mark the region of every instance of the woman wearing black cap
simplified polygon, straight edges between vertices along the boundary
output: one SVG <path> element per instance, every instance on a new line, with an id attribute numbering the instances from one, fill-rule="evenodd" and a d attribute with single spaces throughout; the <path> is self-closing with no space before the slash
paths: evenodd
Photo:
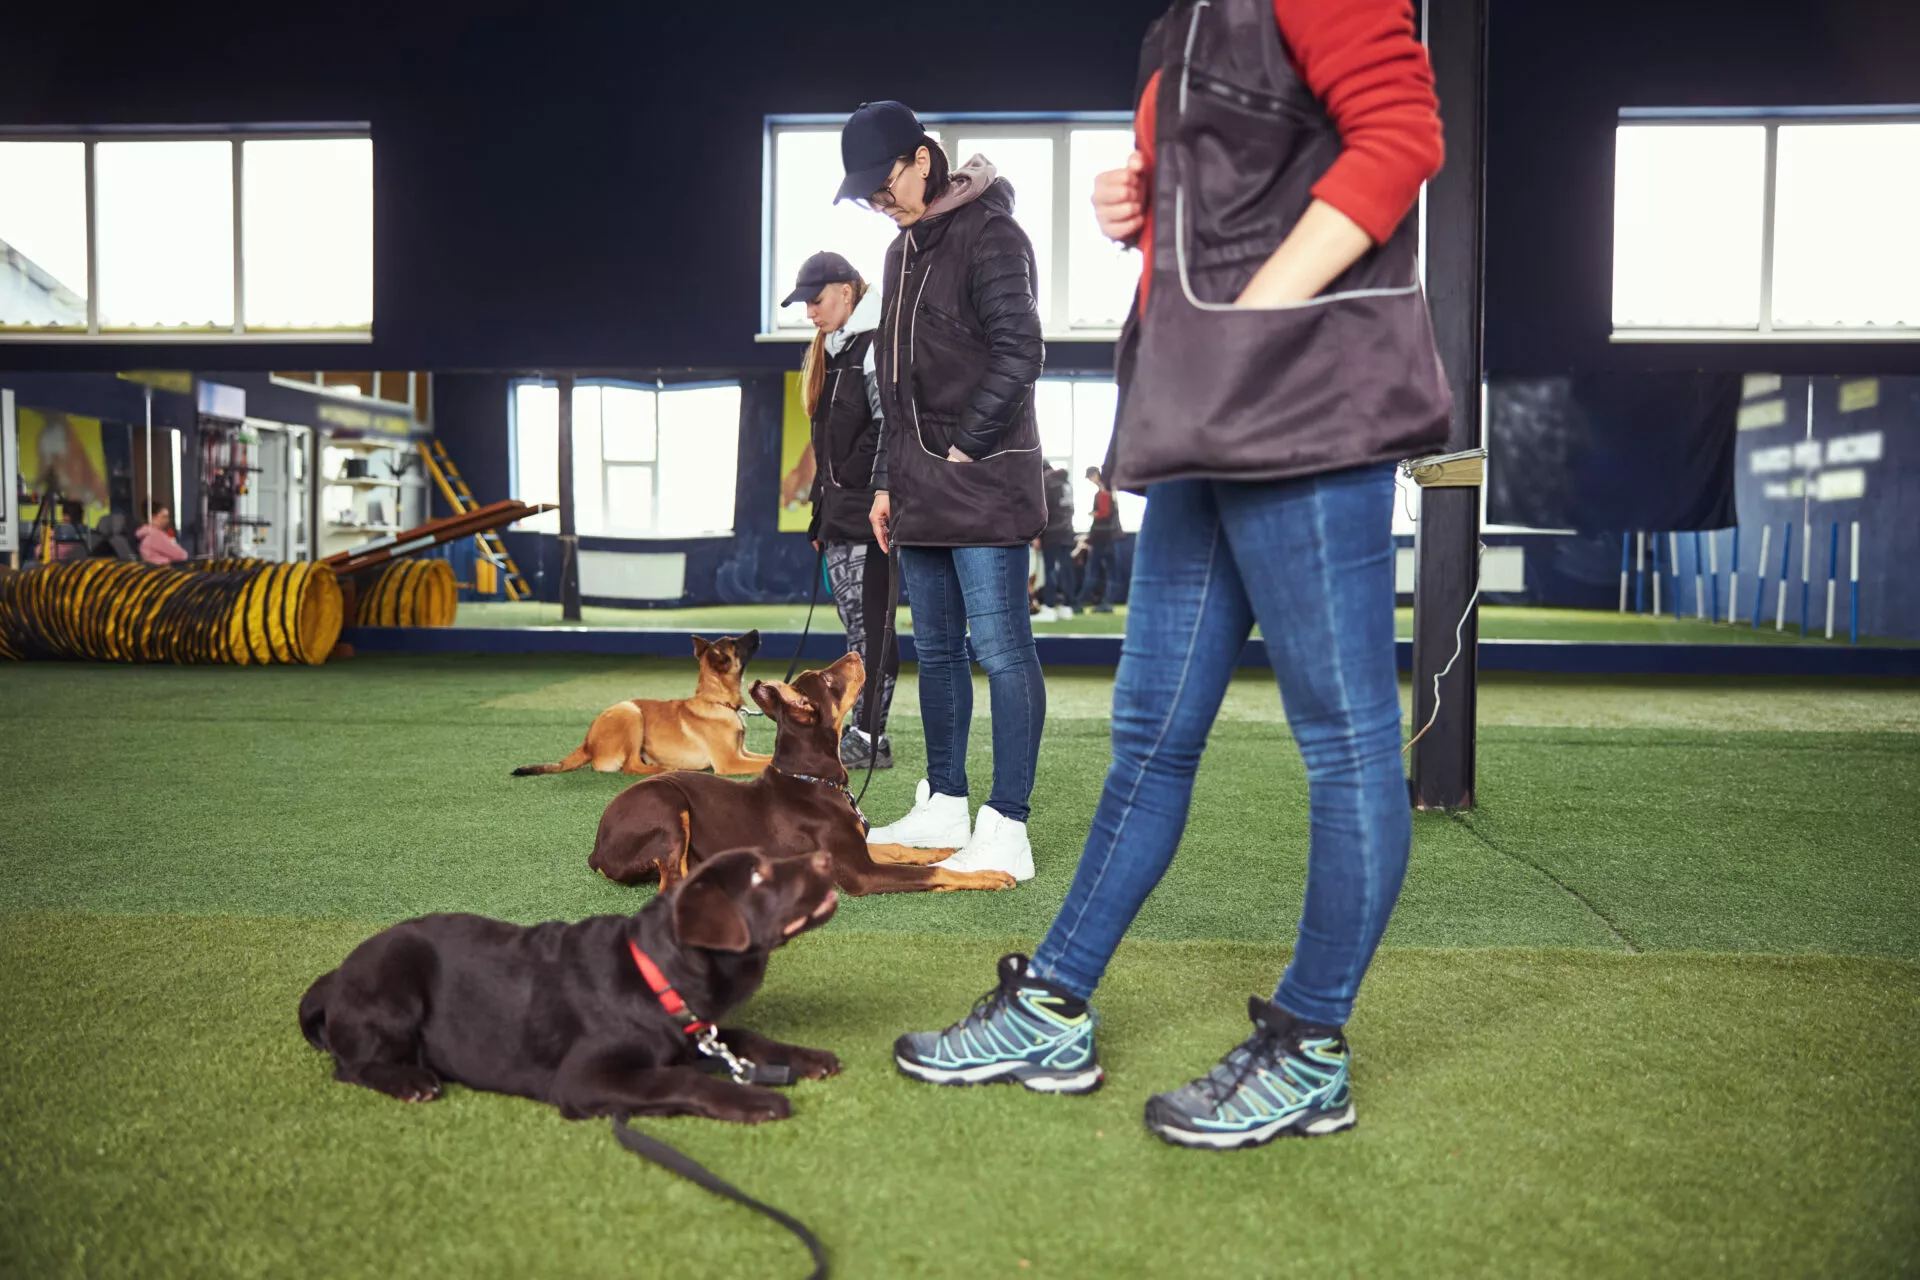
<path id="1" fill-rule="evenodd" d="M 1013 190 L 981 156 L 950 172 L 945 152 L 900 102 L 865 104 L 842 130 L 845 178 L 838 194 L 889 216 L 901 230 L 887 253 L 876 364 L 886 428 L 874 475 L 873 528 L 883 547 L 899 546 L 901 576 L 912 608 L 929 768 L 909 815 L 870 834 L 871 842 L 960 850 L 943 865 L 964 870 L 1002 870 L 1023 881 L 1034 873 L 1026 826 L 1045 712 L 1045 688 L 1030 627 L 1027 598 L 1028 544 L 1045 529 L 1043 466 L 1031 391 L 1044 362 L 1031 243 L 1012 216 Z M 973 654 L 990 679 L 994 769 L 992 793 L 969 830 L 965 763 L 972 704 L 969 633 Z"/>
<path id="2" fill-rule="evenodd" d="M 809 539 L 823 555 L 827 577 L 852 650 L 859 653 L 869 672 L 875 672 L 885 648 L 885 668 L 864 687 L 842 739 L 840 757 L 849 770 L 892 767 L 890 743 L 884 732 L 898 670 L 897 647 L 883 646 L 889 592 L 883 555 L 868 521 L 873 499 L 873 472 L 883 420 L 873 348 L 881 297 L 841 255 L 823 251 L 808 258 L 783 306 L 803 302 L 817 331 L 802 364 L 802 402 L 811 421 L 815 476 Z"/>

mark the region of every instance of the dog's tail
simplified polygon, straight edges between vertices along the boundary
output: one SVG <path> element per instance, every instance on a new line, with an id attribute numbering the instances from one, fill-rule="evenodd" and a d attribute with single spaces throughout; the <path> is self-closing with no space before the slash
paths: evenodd
<path id="1" fill-rule="evenodd" d="M 325 1032 L 326 1006 L 338 975 L 338 970 L 332 970 L 322 975 L 312 984 L 303 997 L 299 1006 L 299 1020 L 303 1034 L 313 1047 L 326 1052 Z"/>
<path id="2" fill-rule="evenodd" d="M 512 771 L 512 776 L 531 776 L 576 770 L 590 763 L 591 757 L 584 741 L 582 745 L 559 762 L 518 767 Z"/>

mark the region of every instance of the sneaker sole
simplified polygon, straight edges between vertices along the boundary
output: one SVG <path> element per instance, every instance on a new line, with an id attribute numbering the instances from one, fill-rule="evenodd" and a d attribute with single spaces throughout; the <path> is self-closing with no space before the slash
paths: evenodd
<path id="1" fill-rule="evenodd" d="M 936 1068 L 913 1062 L 895 1055 L 896 1067 L 901 1074 L 922 1082 L 947 1086 L 965 1086 L 995 1083 L 1019 1083 L 1031 1091 L 1054 1094 L 1081 1095 L 1097 1091 L 1104 1081 L 1104 1070 L 1097 1065 L 1085 1071 L 1066 1075 L 1041 1073 L 1019 1074 L 1022 1069 L 1018 1064 L 986 1064 L 978 1067 L 949 1069 Z"/>
<path id="2" fill-rule="evenodd" d="M 1300 1117 L 1284 1117 L 1256 1129 L 1232 1133 L 1196 1131 L 1147 1122 L 1148 1129 L 1167 1143 L 1197 1149 L 1230 1150 L 1258 1147 L 1284 1136 L 1312 1137 L 1323 1136 L 1353 1128 L 1357 1123 L 1355 1108 L 1350 1102 L 1342 1112 L 1323 1113 L 1303 1124 Z"/>

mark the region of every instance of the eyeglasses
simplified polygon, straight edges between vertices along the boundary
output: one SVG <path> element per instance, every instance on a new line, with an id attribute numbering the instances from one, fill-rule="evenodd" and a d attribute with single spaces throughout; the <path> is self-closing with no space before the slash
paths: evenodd
<path id="1" fill-rule="evenodd" d="M 880 213 L 897 206 L 898 201 L 894 193 L 894 186 L 908 172 L 908 163 L 904 158 L 895 162 L 901 166 L 898 171 L 892 174 L 884 187 L 869 197 L 855 199 L 854 203 L 863 208 Z"/>

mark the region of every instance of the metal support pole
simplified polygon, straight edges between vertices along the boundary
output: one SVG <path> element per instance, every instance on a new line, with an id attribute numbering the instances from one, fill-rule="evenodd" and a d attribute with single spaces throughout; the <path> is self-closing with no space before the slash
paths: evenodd
<path id="1" fill-rule="evenodd" d="M 1482 349 L 1486 59 L 1488 0 L 1449 0 L 1425 6 L 1425 34 L 1442 103 L 1447 165 L 1428 187 L 1423 263 L 1436 341 L 1453 395 L 1453 415 L 1446 450 L 1455 453 L 1483 445 Z M 1413 724 L 1431 725 L 1411 750 L 1411 801 L 1421 809 L 1464 809 L 1474 804 L 1477 700 L 1477 587 L 1482 489 L 1475 486 L 1424 488 L 1415 549 L 1413 672 Z"/>
<path id="2" fill-rule="evenodd" d="M 574 377 L 570 372 L 557 377 L 558 399 L 557 424 L 559 477 L 558 482 L 561 563 L 560 588 L 563 622 L 581 622 L 581 609 L 575 516 L 574 463 L 572 430 Z"/>

